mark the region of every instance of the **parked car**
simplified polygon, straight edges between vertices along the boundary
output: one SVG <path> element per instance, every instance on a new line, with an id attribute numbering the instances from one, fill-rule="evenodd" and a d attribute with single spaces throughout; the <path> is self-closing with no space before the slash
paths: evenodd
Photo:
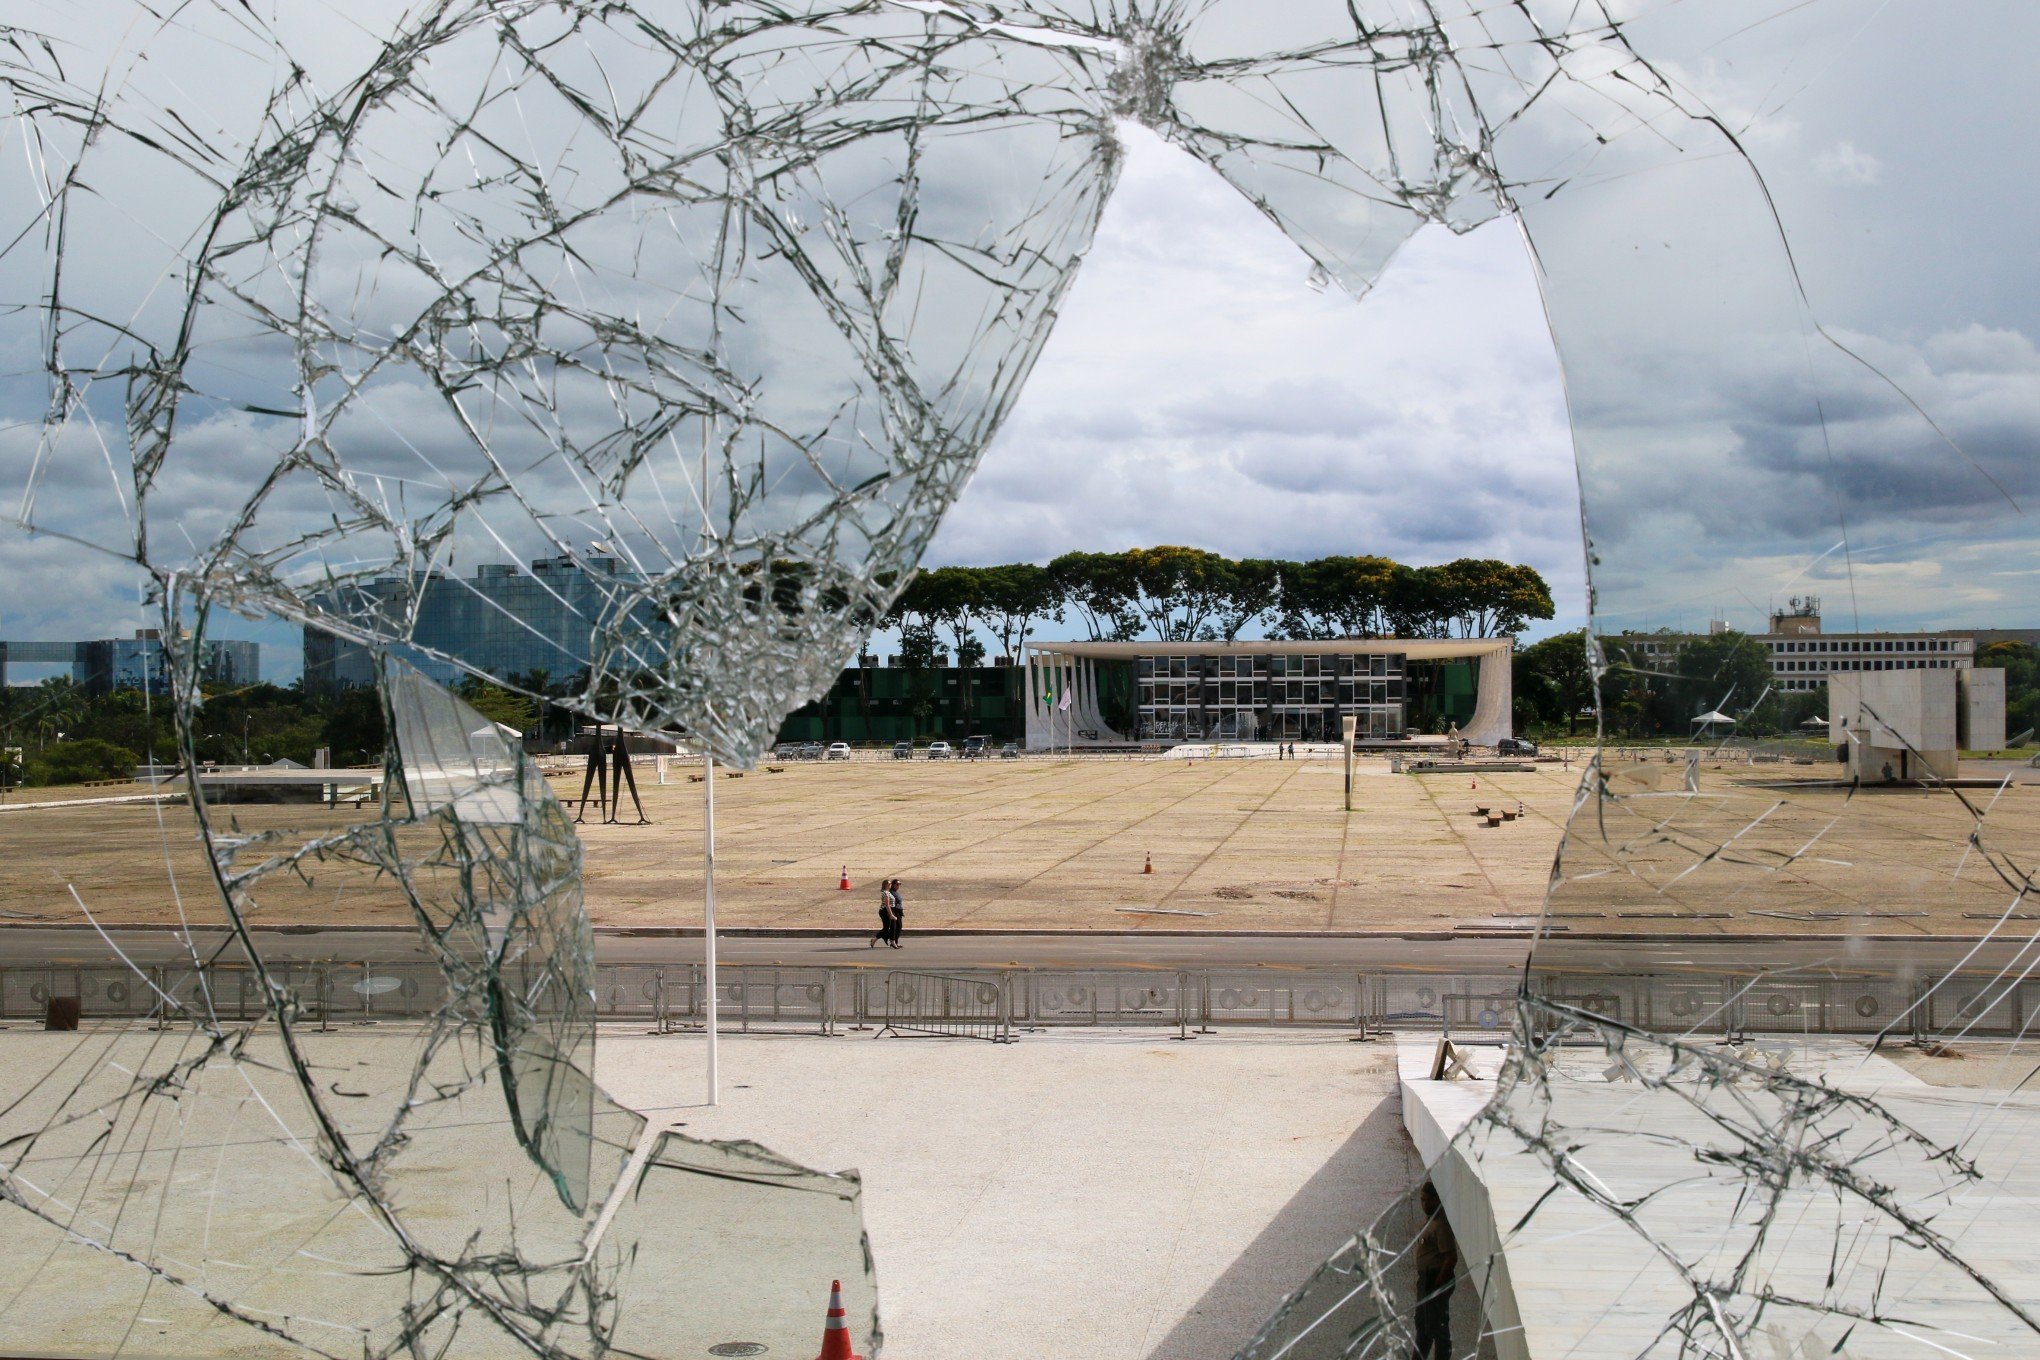
<path id="1" fill-rule="evenodd" d="M 1020 752 L 1016 743 L 1008 742 L 1001 749 L 1000 754 L 1001 758 L 1017 758 Z"/>
<path id="2" fill-rule="evenodd" d="M 781 742 L 774 747 L 773 755 L 775 759 L 783 760 L 799 759 L 799 743 Z"/>
<path id="3" fill-rule="evenodd" d="M 823 748 L 820 742 L 809 741 L 801 743 L 799 750 L 799 758 L 805 760 L 820 760 L 823 754 Z"/>
<path id="4" fill-rule="evenodd" d="M 899 741 L 892 746 L 892 757 L 897 760 L 911 760 L 913 756 L 913 747 L 911 741 Z"/>
<path id="5" fill-rule="evenodd" d="M 1537 744 L 1526 739 L 1507 737 L 1500 740 L 1497 745 L 1497 754 L 1503 756 L 1516 756 L 1533 757 L 1538 754 Z"/>
<path id="6" fill-rule="evenodd" d="M 930 744 L 927 754 L 929 760 L 948 759 L 953 755 L 953 748 L 945 741 L 935 741 Z"/>
<path id="7" fill-rule="evenodd" d="M 971 736 L 966 738 L 961 752 L 965 758 L 974 759 L 982 755 L 987 747 L 987 738 L 982 736 Z"/>
<path id="8" fill-rule="evenodd" d="M 851 751 L 847 743 L 838 741 L 829 745 L 826 752 L 826 760 L 851 760 Z"/>

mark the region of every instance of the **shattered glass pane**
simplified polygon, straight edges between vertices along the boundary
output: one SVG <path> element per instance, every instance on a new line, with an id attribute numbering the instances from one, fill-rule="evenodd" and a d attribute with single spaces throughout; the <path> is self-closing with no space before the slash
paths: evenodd
<path id="1" fill-rule="evenodd" d="M 2035 286 L 2024 83 L 1971 58 L 2034 49 L 2040 14 L 2025 3 L 1847 5 L 1840 0 L 1055 3 L 600 4 L 558 0 L 274 7 L 26 2 L 0 27 L 0 465 L 19 524 L 139 566 L 177 664 L 176 715 L 187 775 L 201 701 L 188 645 L 222 610 L 307 624 L 326 651 L 316 682 L 380 685 L 395 745 L 372 808 L 233 814 L 193 801 L 204 875 L 173 876 L 186 845 L 163 809 L 164 892 L 230 937 L 258 992 L 223 1005 L 197 956 L 179 977 L 134 970 L 165 997 L 159 1028 L 26 1037 L 0 1115 L 7 1264 L 63 1292 L 0 1295 L 0 1332 L 102 1352 L 276 1344 L 372 1356 L 463 1343 L 656 1353 L 683 1325 L 634 1321 L 620 1281 L 638 1251 L 695 1261 L 644 1198 L 774 1191 L 787 1237 L 754 1253 L 869 1284 L 850 1183 L 662 1138 L 596 1092 L 575 837 L 519 756 L 443 687 L 474 674 L 752 764 L 790 708 L 821 693 L 893 597 L 1021 389 L 1115 181 L 1117 119 L 1143 123 L 1212 166 L 1356 297 L 1415 230 L 1515 217 L 1532 254 L 1566 378 L 1581 484 L 1602 750 L 1580 786 L 1496 1094 L 1433 1172 L 1486 1318 L 1454 1353 L 1889 1354 L 2029 1349 L 2031 1269 L 1999 1248 L 2021 1189 L 2034 815 L 2024 774 L 1962 754 L 2005 743 L 2002 685 L 1948 629 L 2031 628 Z M 309 893 L 403 902 L 447 979 L 437 1023 L 401 1040 L 308 1032 L 331 1008 L 263 963 L 243 927 L 266 903 Z M 1411 1257 L 1440 1216 L 1405 1205 L 1364 1233 L 1272 1321 L 1250 1355 L 1385 1355 L 1419 1343 Z M 1989 1040 L 1998 1076 L 1952 1096 L 1905 1065 Z M 1596 1249 L 1621 1270 L 1551 1272 Z M 72 1292 L 109 1309 L 51 1313 Z"/>
<path id="2" fill-rule="evenodd" d="M 485 718 L 406 665 L 389 663 L 383 679 L 394 748 L 379 817 L 344 825 L 243 827 L 236 809 L 200 805 L 225 910 L 187 914 L 188 963 L 135 969 L 98 1003 L 110 1011 L 132 991 L 158 998 L 151 1022 L 104 1020 L 78 1033 L 10 1034 L 0 1084 L 1 1346 L 16 1354 L 413 1353 L 671 1354 L 727 1321 L 730 1293 L 666 1289 L 668 1262 L 720 1260 L 759 1270 L 771 1251 L 807 1272 L 795 1290 L 780 1276 L 745 1300 L 747 1331 L 813 1332 L 818 1278 L 839 1277 L 872 1296 L 855 1179 L 796 1169 L 756 1147 L 697 1144 L 607 1100 L 594 1086 L 593 945 L 581 907 L 579 842 L 536 768 Z M 310 971 L 266 966 L 243 926 L 259 919 L 273 884 L 361 894 L 391 883 L 410 905 L 439 973 L 422 1022 L 375 1023 L 356 1010 L 397 979 L 364 971 L 351 996 L 309 986 Z"/>

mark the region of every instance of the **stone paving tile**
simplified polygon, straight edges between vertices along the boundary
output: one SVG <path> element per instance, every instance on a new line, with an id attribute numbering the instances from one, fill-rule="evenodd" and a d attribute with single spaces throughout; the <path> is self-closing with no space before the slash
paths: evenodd
<path id="1" fill-rule="evenodd" d="M 904 878 L 910 928 L 1353 931 L 1519 927 L 1538 917 L 1581 774 L 1578 765 L 1542 764 L 1527 772 L 1397 775 L 1379 758 L 1361 760 L 1351 815 L 1343 812 L 1338 762 L 1029 757 L 1020 761 L 795 763 L 717 780 L 719 920 L 728 927 L 865 929 L 874 922 L 877 879 Z M 1969 812 L 1952 794 L 1857 794 L 1789 785 L 1823 771 L 1789 767 L 1703 766 L 1698 798 L 1662 788 L 1606 808 L 1574 839 L 1554 919 L 1574 932 L 1979 933 L 2008 897 L 1986 858 L 1965 852 Z M 76 919 L 70 884 L 103 922 L 178 921 L 215 922 L 204 865 L 184 810 L 129 805 L 42 811 L 0 820 L 0 896 L 15 923 Z M 588 912 L 599 925 L 692 925 L 700 900 L 702 788 L 676 763 L 663 786 L 646 759 L 639 770 L 650 826 L 583 824 Z M 310 881 L 266 884 L 259 919 L 272 923 L 407 922 L 409 909 L 391 892 L 316 872 Z M 346 824 L 352 809 L 242 806 L 219 810 L 238 827 L 302 836 Z M 1989 829 L 2010 844 L 2040 843 L 2040 784 L 2024 783 L 1995 799 Z M 1475 807 L 1521 803 L 1523 818 L 1490 828 Z M 1690 872 L 1696 854 L 1732 841 L 1739 853 Z M 562 797 L 578 794 L 579 772 L 553 780 Z M 846 866 L 855 890 L 836 890 Z"/>
<path id="2" fill-rule="evenodd" d="M 1079 1356 L 1102 1360 L 1207 1360 L 1232 1354 L 1323 1258 L 1411 1186 L 1418 1168 L 1398 1110 L 1393 1047 L 1324 1035 L 1239 1030 L 1180 1044 L 1156 1034 L 1051 1032 L 1001 1046 L 970 1040 L 724 1036 L 722 1105 L 699 1107 L 702 1047 L 698 1038 L 603 1033 L 597 1076 L 616 1097 L 682 1121 L 693 1136 L 753 1138 L 809 1165 L 860 1170 L 886 1328 L 885 1360 L 1022 1360 Z"/>

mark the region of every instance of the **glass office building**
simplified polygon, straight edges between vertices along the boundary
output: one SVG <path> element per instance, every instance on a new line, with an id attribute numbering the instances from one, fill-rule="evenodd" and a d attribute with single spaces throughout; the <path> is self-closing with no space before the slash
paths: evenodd
<path id="1" fill-rule="evenodd" d="M 527 676 L 540 671 L 556 682 L 588 668 L 598 626 L 613 611 L 626 583 L 624 566 L 612 557 L 559 557 L 534 560 L 527 569 L 513 564 L 484 564 L 467 578 L 437 572 L 381 578 L 351 589 L 347 598 L 321 601 L 334 616 L 376 616 L 392 632 L 407 632 L 412 642 L 391 648 L 394 653 L 440 683 L 454 684 L 472 670 L 499 676 Z M 304 638 L 304 683 L 308 693 L 374 686 L 374 667 L 367 647 L 309 626 Z"/>
<path id="2" fill-rule="evenodd" d="M 138 630 L 132 637 L 74 642 L 0 642 L 0 685 L 7 684 L 9 663 L 43 666 L 68 665 L 73 682 L 87 695 L 98 696 L 125 689 L 163 696 L 170 692 L 168 661 L 162 647 L 159 629 Z M 201 682 L 218 686 L 252 685 L 260 679 L 260 645 L 252 640 L 209 640 L 198 645 Z"/>

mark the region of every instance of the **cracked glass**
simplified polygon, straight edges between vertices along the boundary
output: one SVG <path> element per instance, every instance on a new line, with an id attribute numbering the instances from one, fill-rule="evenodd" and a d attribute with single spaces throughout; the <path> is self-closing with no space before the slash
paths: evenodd
<path id="1" fill-rule="evenodd" d="M 2034 1280 L 2004 1246 L 2023 1196 L 2034 789 L 2016 767 L 1963 755 L 2005 746 L 2032 679 L 1948 630 L 2032 627 L 2035 372 L 2026 83 L 1985 59 L 2040 39 L 2030 7 L 1771 0 L 1376 0 L 1355 4 L 563 4 L 27 4 L 1 27 L 0 462 L 20 529 L 130 566 L 163 630 L 180 763 L 191 776 L 204 712 L 192 645 L 226 612 L 305 625 L 324 643 L 321 682 L 377 689 L 391 739 L 382 777 L 345 808 L 160 808 L 161 892 L 232 949 L 121 979 L 148 1021 L 46 1037 L 0 1098 L 1 1251 L 19 1255 L 0 1337 L 56 1336 L 93 1353 L 279 1346 L 358 1354 L 446 1348 L 659 1352 L 713 1307 L 713 1265 L 673 1233 L 726 1197 L 756 1197 L 784 1233 L 728 1251 L 827 1263 L 878 1327 L 852 1183 L 662 1134 L 597 1091 L 577 843 L 540 780 L 451 686 L 468 677 L 558 699 L 594 720 L 670 729 L 740 768 L 858 651 L 1022 388 L 1114 184 L 1120 120 L 1144 123 L 1230 181 L 1297 245 L 1317 280 L 1362 296 L 1413 232 L 1514 217 L 1537 271 L 1567 387 L 1580 481 L 1601 751 L 1584 776 L 1525 973 L 1514 1045 L 1481 1110 L 1431 1171 L 1443 1208 L 1403 1204 L 1325 1266 L 1246 1355 L 1390 1355 L 1433 1340 L 1440 1215 L 1458 1237 L 1452 1354 L 2006 1354 L 2032 1346 Z M 264 960 L 247 926 L 267 901 L 304 893 L 401 899 L 438 965 L 439 1010 L 406 1037 L 315 1035 L 336 1007 Z M 653 1258 L 700 1272 L 654 1305 L 630 1312 Z M 489 639 L 541 640 L 554 664 L 511 673 Z"/>

